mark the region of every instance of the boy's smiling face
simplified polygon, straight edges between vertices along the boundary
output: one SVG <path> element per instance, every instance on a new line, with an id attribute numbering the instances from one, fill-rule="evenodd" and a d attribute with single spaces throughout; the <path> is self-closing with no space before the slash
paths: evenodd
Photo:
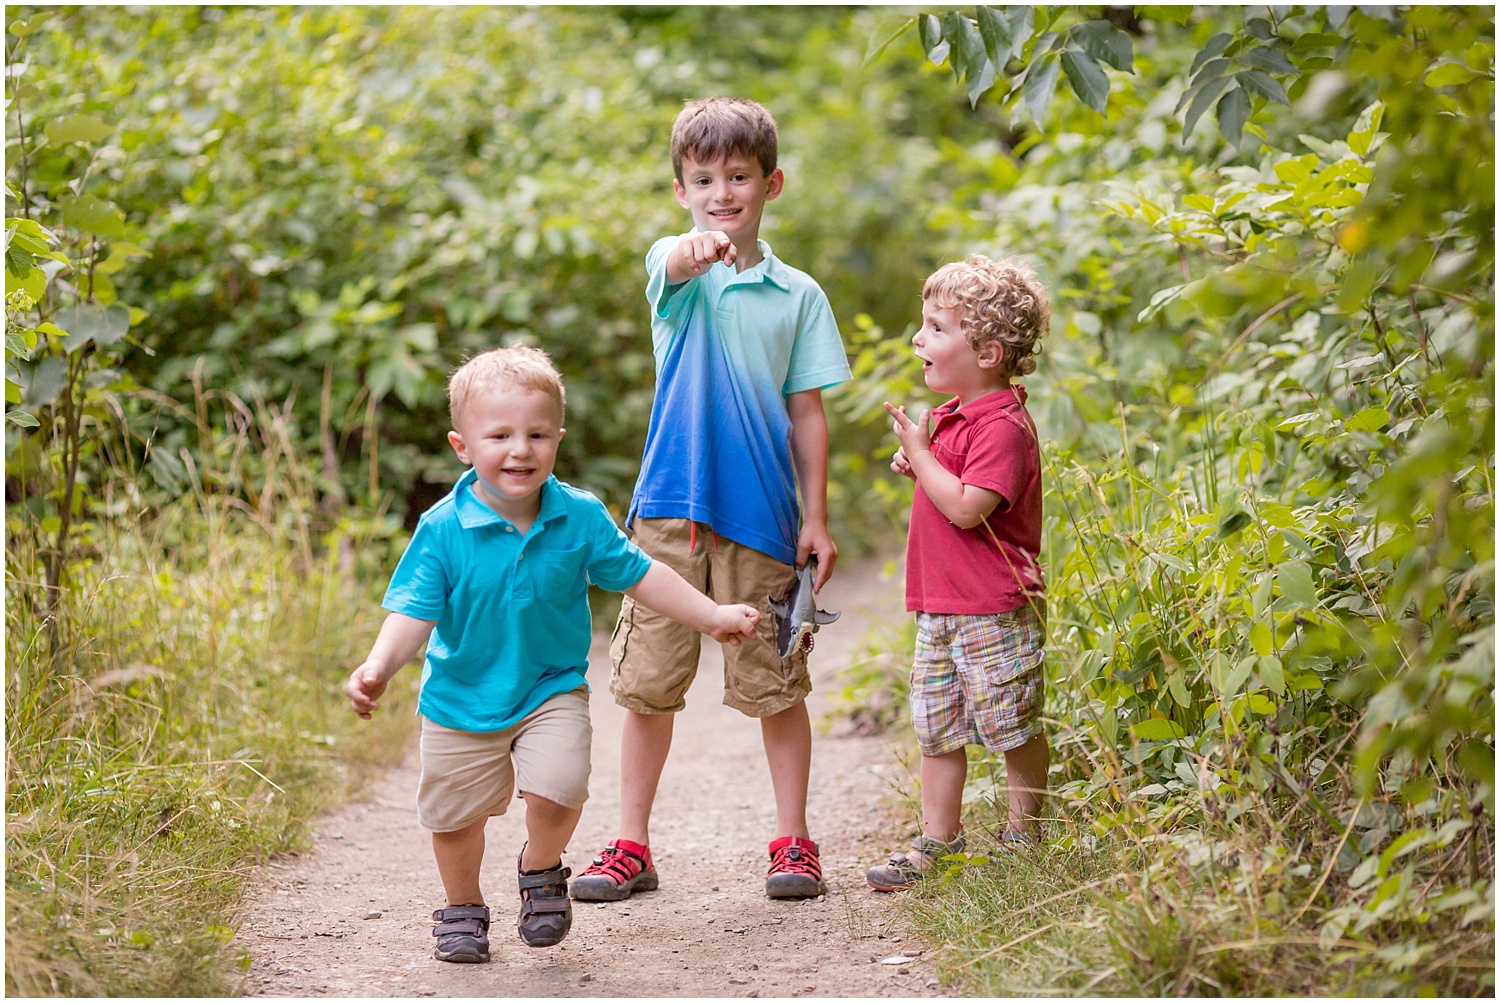
<path id="1" fill-rule="evenodd" d="M 529 523 L 540 510 L 540 491 L 554 469 L 559 442 L 565 431 L 561 426 L 561 408 L 549 393 L 522 386 L 491 387 L 475 395 L 455 421 L 456 428 L 447 435 L 460 460 L 476 468 L 476 494 L 501 516 L 514 523 Z"/>
<path id="2" fill-rule="evenodd" d="M 768 178 L 755 158 L 742 152 L 736 152 L 723 159 L 710 163 L 701 163 L 689 157 L 682 158 L 682 181 L 674 179 L 673 188 L 680 204 L 689 211 L 698 230 L 723 232 L 738 246 L 742 239 L 751 240 L 757 238 L 765 203 L 777 197 L 782 189 L 784 178 L 779 167 Z"/>

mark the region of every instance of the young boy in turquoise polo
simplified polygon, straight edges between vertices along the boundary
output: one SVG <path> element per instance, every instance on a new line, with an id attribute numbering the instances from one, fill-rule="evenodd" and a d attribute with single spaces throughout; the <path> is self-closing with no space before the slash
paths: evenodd
<path id="1" fill-rule="evenodd" d="M 527 347 L 484 352 L 461 367 L 450 380 L 451 446 L 469 467 L 449 494 L 424 513 L 388 587 L 383 606 L 390 612 L 368 657 L 351 675 L 346 687 L 355 711 L 368 719 L 393 675 L 426 646 L 418 708 L 422 721 L 418 822 L 430 831 L 447 905 L 433 913 L 438 960 L 469 963 L 489 960 L 489 912 L 479 885 L 486 820 L 504 813 L 516 789 L 526 801 L 527 840 L 518 858 L 519 936 L 530 947 L 560 943 L 572 924 L 563 854 L 586 800 L 592 735 L 585 678 L 591 634 L 587 584 L 617 591 L 725 643 L 753 632 L 760 615 L 748 605 L 719 606 L 629 542 L 596 497 L 557 481 L 552 472 L 563 429 L 564 391 L 546 354 Z"/>
<path id="2" fill-rule="evenodd" d="M 657 240 L 646 256 L 657 386 L 641 469 L 627 521 L 639 546 L 719 602 L 751 604 L 763 614 L 757 635 L 725 653 L 725 704 L 759 721 L 777 807 L 766 890 L 773 899 L 815 896 L 825 891 L 816 845 L 810 838 L 806 814 L 812 733 L 804 701 L 811 689 L 805 650 L 781 659 L 767 597 L 788 595 L 800 566 L 817 557 L 816 589 L 832 573 L 838 552 L 828 532 L 826 490 L 828 432 L 820 392 L 851 375 L 828 299 L 812 278 L 780 261 L 758 236 L 764 205 L 783 191 L 774 120 L 752 100 L 713 98 L 688 103 L 675 122 L 670 143 L 676 198 L 692 216 L 693 231 Z M 620 826 L 616 838 L 572 884 L 575 899 L 615 900 L 659 886 L 649 847 L 649 820 L 659 780 L 670 750 L 673 722 L 698 667 L 699 636 L 626 599 L 613 640 L 611 692 L 627 712 L 622 734 Z"/>

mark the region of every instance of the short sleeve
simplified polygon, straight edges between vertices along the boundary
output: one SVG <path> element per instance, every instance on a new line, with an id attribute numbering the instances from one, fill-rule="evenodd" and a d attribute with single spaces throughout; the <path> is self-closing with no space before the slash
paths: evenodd
<path id="1" fill-rule="evenodd" d="M 419 524 L 393 575 L 382 602 L 383 609 L 423 620 L 438 620 L 447 605 L 452 588 L 451 576 L 441 547 L 440 532 L 424 519 Z"/>
<path id="2" fill-rule="evenodd" d="M 1010 508 L 1039 473 L 1039 448 L 1035 434 L 1022 420 L 1003 410 L 974 432 L 959 479 L 964 483 L 998 492 L 1004 499 L 1004 508 Z"/>
<path id="3" fill-rule="evenodd" d="M 805 390 L 822 389 L 847 381 L 852 376 L 834 315 L 825 294 L 815 286 L 804 293 L 798 323 L 798 331 L 790 356 L 787 377 L 782 389 L 783 397 Z"/>
<path id="4" fill-rule="evenodd" d="M 588 532 L 590 553 L 587 570 L 589 581 L 601 588 L 612 591 L 623 591 L 638 583 L 650 567 L 652 561 L 640 548 L 633 544 L 616 524 L 605 506 L 598 499 L 590 497 L 587 501 Z"/>
<path id="5" fill-rule="evenodd" d="M 673 285 L 669 283 L 667 272 L 668 257 L 683 237 L 679 235 L 660 238 L 654 243 L 647 253 L 646 264 L 648 279 L 646 294 L 653 316 L 658 319 L 668 319 L 695 280 Z"/>

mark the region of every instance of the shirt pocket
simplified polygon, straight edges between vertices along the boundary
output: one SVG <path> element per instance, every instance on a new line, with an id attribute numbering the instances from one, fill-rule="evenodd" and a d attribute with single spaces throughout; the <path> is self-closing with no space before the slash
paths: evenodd
<path id="1" fill-rule="evenodd" d="M 562 604 L 586 592 L 587 584 L 584 576 L 588 546 L 581 545 L 570 549 L 550 550 L 537 555 L 533 573 L 538 598 L 549 603 Z"/>

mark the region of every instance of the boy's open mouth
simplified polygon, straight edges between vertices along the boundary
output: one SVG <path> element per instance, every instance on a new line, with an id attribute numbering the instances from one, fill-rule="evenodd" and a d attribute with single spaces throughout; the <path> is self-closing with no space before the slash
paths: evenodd
<path id="1" fill-rule="evenodd" d="M 710 215 L 717 218 L 724 218 L 738 215 L 743 210 L 736 208 L 732 209 L 717 209 L 708 211 Z"/>

